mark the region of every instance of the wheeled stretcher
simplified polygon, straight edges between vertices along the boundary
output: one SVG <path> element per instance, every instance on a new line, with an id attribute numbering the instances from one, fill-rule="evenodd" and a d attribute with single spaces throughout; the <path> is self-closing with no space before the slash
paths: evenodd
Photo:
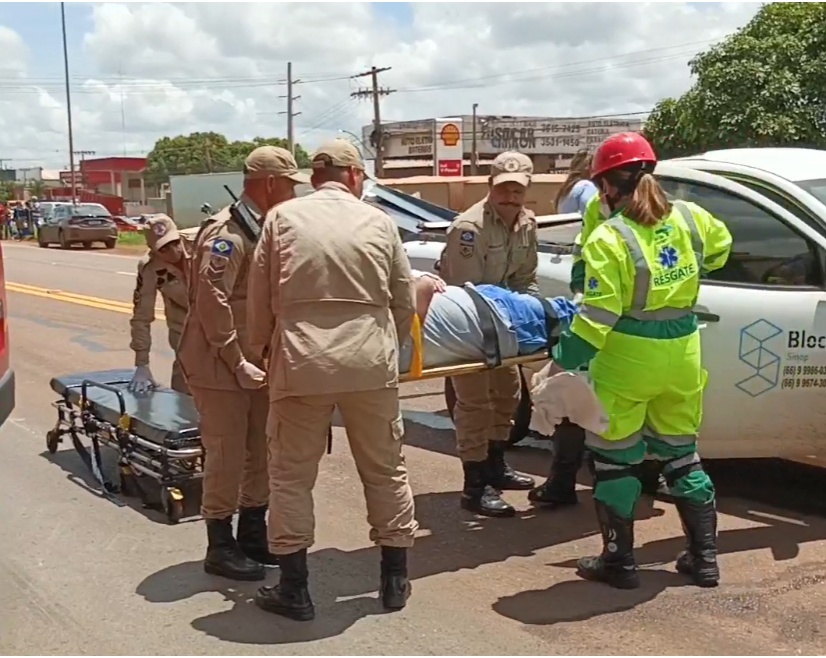
<path id="1" fill-rule="evenodd" d="M 57 377 L 50 381 L 51 389 L 61 397 L 52 405 L 59 411 L 55 427 L 47 433 L 47 449 L 54 454 L 65 436 L 69 436 L 74 447 L 93 476 L 108 497 L 120 494 L 140 497 L 145 506 L 162 508 L 171 524 L 199 513 L 203 467 L 203 453 L 198 425 L 198 415 L 191 397 L 167 388 L 159 388 L 149 394 L 135 395 L 126 390 L 133 373 L 132 369 L 91 372 Z M 106 473 L 101 453 L 101 446 L 113 447 L 118 453 L 117 479 L 113 481 Z M 91 441 L 91 450 L 82 443 L 82 436 Z"/>
<path id="2" fill-rule="evenodd" d="M 198 414 L 191 397 L 167 388 L 159 388 L 147 394 L 135 395 L 126 390 L 134 372 L 130 368 L 74 374 L 53 378 L 50 383 L 52 389 L 60 398 L 53 403 L 58 415 L 56 424 L 47 434 L 47 449 L 54 454 L 67 435 L 95 480 L 107 496 L 125 495 L 139 497 L 145 506 L 162 508 L 171 524 L 199 514 L 204 456 L 198 424 Z M 479 362 L 427 369 L 417 376 L 406 373 L 400 376 L 402 382 L 420 381 L 461 375 L 490 369 L 487 363 Z M 539 365 L 548 359 L 545 352 L 501 360 L 501 367 Z M 117 451 L 117 472 L 114 478 L 107 474 L 101 451 L 103 446 Z M 83 444 L 83 437 L 90 442 L 90 448 Z"/>

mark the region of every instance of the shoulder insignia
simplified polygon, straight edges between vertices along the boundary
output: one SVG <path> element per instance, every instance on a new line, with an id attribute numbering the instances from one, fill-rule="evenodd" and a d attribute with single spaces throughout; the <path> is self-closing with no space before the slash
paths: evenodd
<path id="1" fill-rule="evenodd" d="M 211 251 L 211 255 L 225 258 L 229 258 L 233 252 L 234 246 L 232 242 L 224 239 L 218 239 L 213 244 Z"/>
<path id="2" fill-rule="evenodd" d="M 475 232 L 467 230 L 462 230 L 460 237 L 460 242 L 463 244 L 474 244 L 476 235 Z"/>

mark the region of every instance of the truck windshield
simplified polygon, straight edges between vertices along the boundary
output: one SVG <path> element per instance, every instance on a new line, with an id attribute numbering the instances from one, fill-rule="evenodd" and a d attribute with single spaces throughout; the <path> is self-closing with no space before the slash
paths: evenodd
<path id="1" fill-rule="evenodd" d="M 826 179 L 815 179 L 817 180 L 797 181 L 797 185 L 816 198 L 823 204 L 826 205 Z"/>

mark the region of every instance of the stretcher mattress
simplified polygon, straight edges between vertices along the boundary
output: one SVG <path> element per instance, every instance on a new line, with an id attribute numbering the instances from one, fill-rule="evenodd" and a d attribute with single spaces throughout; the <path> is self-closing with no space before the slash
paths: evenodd
<path id="1" fill-rule="evenodd" d="M 84 380 L 107 385 L 118 390 L 122 396 L 129 421 L 129 430 L 134 434 L 148 441 L 171 448 L 177 448 L 201 439 L 198 427 L 199 417 L 191 397 L 168 388 L 160 387 L 147 394 L 136 395 L 126 390 L 134 372 L 131 368 L 74 374 L 53 378 L 50 383 L 52 390 L 75 405 L 79 405 Z M 120 423 L 121 413 L 118 397 L 114 392 L 88 384 L 86 392 L 90 412 L 98 419 L 116 425 Z"/>

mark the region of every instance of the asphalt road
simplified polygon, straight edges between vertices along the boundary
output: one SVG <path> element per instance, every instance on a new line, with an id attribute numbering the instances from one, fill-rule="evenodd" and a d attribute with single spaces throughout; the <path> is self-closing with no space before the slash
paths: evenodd
<path id="1" fill-rule="evenodd" d="M 588 487 L 582 486 L 580 506 L 557 513 L 530 509 L 523 492 L 506 494 L 521 512 L 514 520 L 481 519 L 459 510 L 460 471 L 438 383 L 403 387 L 408 459 L 422 531 L 410 563 L 415 592 L 406 610 L 385 615 L 376 599 L 379 556 L 368 540 L 362 491 L 341 430 L 337 428 L 333 454 L 324 458 L 316 491 L 317 539 L 311 558 L 311 588 L 317 607 L 317 620 L 302 625 L 263 613 L 250 603 L 257 584 L 238 584 L 204 575 L 200 563 L 206 544 L 202 522 L 165 525 L 163 515 L 130 502 L 121 506 L 96 493 L 70 445 L 49 456 L 43 438 L 55 419 L 49 380 L 56 375 L 131 366 L 127 320 L 137 258 L 96 252 L 68 252 L 4 243 L 13 366 L 17 374 L 17 408 L 0 433 L 0 654 L 46 655 L 51 654 L 243 654 L 526 655 L 595 654 L 710 655 L 825 654 L 824 621 L 826 610 L 826 519 L 769 506 L 765 501 L 797 491 L 797 500 L 821 500 L 824 481 L 821 473 L 784 472 L 782 480 L 766 482 L 767 471 L 741 464 L 715 465 L 721 490 L 719 547 L 723 584 L 711 592 L 690 587 L 675 573 L 673 559 L 683 544 L 678 517 L 670 504 L 644 500 L 638 509 L 637 542 L 643 587 L 624 593 L 575 578 L 574 559 L 601 548 Z M 526 447 L 510 456 L 515 467 L 541 478 L 548 466 L 548 452 Z M 167 379 L 172 357 L 158 321 L 152 365 L 158 378 Z M 725 493 L 746 481 L 762 501 L 746 500 Z"/>

